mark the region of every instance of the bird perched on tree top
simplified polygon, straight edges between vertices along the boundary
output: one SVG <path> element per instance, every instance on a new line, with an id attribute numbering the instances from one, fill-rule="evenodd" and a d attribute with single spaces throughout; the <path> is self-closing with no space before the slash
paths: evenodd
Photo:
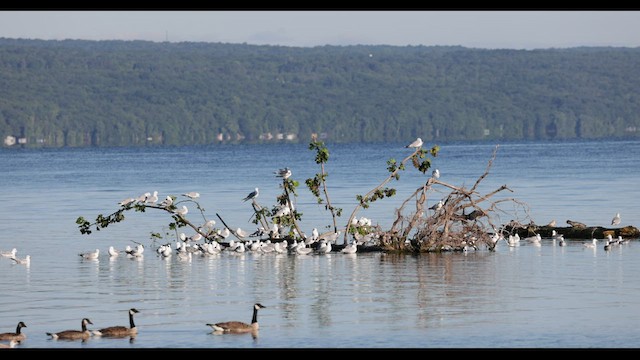
<path id="1" fill-rule="evenodd" d="M 406 148 L 418 148 L 422 146 L 423 144 L 423 143 L 422 139 L 418 137 L 416 140 L 406 146 Z"/>
<path id="2" fill-rule="evenodd" d="M 257 198 L 259 194 L 259 189 L 256 187 L 253 192 L 252 192 L 246 196 L 243 200 L 243 201 L 247 201 L 248 200 Z"/>

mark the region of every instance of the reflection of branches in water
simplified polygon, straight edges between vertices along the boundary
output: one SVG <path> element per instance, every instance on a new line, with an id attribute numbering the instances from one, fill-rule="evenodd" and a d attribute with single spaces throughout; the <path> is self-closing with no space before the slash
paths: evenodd
<path id="1" fill-rule="evenodd" d="M 407 250 L 419 252 L 477 249 L 481 244 L 492 250 L 497 243 L 491 239 L 491 234 L 500 231 L 495 219 L 500 219 L 499 214 L 517 214 L 521 208 L 528 217 L 528 209 L 527 205 L 513 198 L 507 198 L 491 201 L 494 196 L 504 191 L 514 192 L 505 185 L 485 194 L 479 193 L 477 189 L 480 184 L 487 176 L 496 156 L 498 146 L 496 146 L 484 173 L 478 178 L 470 189 L 449 184 L 433 177 L 429 178 L 425 184 L 417 189 L 410 197 L 406 199 L 396 211 L 396 218 L 389 231 L 380 233 L 381 245 L 388 250 Z M 434 186 L 442 187 L 450 191 L 438 207 L 425 208 L 426 201 L 430 193 L 435 191 Z M 415 205 L 415 211 L 409 215 L 403 215 L 403 209 L 413 201 Z M 515 207 L 510 213 L 500 207 L 505 204 L 511 204 Z"/>

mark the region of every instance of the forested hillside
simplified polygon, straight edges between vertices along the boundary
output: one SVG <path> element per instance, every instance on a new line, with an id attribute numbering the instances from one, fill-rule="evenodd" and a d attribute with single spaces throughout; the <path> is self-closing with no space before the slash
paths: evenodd
<path id="1" fill-rule="evenodd" d="M 587 48 L 532 50 L 486 50 L 457 47 L 329 46 L 306 48 L 210 43 L 157 43 L 142 41 L 49 41 L 0 38 L 0 135 L 7 147 L 14 138 L 16 146 L 105 146 L 206 144 L 224 142 L 308 141 L 313 132 L 328 142 L 410 141 L 420 136 L 426 141 L 501 139 L 549 139 L 638 137 L 640 128 L 640 48 Z"/>

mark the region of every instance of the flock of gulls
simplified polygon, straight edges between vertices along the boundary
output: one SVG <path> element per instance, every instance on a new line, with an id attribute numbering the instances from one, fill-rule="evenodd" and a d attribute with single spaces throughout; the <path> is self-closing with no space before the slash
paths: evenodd
<path id="1" fill-rule="evenodd" d="M 500 235 L 497 233 L 492 236 L 492 241 L 496 243 L 501 240 L 505 241 L 509 247 L 519 246 L 522 239 L 526 243 L 536 246 L 541 246 L 542 236 L 539 234 L 521 239 L 519 235 L 517 234 L 506 237 Z M 591 241 L 581 243 L 584 248 L 596 249 L 600 240 L 604 241 L 603 249 L 607 251 L 611 250 L 614 246 L 619 245 L 628 244 L 630 240 L 619 236 L 615 240 L 611 234 L 607 234 L 605 238 L 603 239 L 592 238 Z M 566 242 L 563 235 L 556 232 L 556 230 L 552 230 L 551 238 L 553 245 L 566 246 Z M 616 213 L 611 222 L 612 227 L 620 224 L 621 221 L 621 217 L 620 213 Z M 567 224 L 574 226 L 587 227 L 584 224 L 569 220 L 567 220 Z M 546 226 L 551 227 L 556 227 L 556 221 L 553 220 Z"/>
<path id="2" fill-rule="evenodd" d="M 88 329 L 88 325 L 93 325 L 93 322 L 88 318 L 81 319 L 80 329 L 71 329 L 46 333 L 49 338 L 55 340 L 77 340 L 86 341 L 92 337 L 113 338 L 125 338 L 134 339 L 138 334 L 138 329 L 134 321 L 134 314 L 140 312 L 135 308 L 128 309 L 129 321 L 129 326 L 121 325 L 111 326 L 92 330 Z M 267 307 L 257 302 L 253 307 L 251 322 L 248 323 L 236 320 L 213 323 L 207 323 L 206 326 L 209 326 L 214 334 L 234 333 L 238 334 L 245 333 L 250 333 L 256 336 L 259 329 L 259 325 L 257 317 L 259 309 Z M 14 348 L 27 339 L 26 334 L 21 330 L 28 326 L 21 320 L 17 325 L 15 332 L 10 332 L 0 333 L 0 341 L 8 341 L 8 343 L 0 343 L 0 348 Z"/>

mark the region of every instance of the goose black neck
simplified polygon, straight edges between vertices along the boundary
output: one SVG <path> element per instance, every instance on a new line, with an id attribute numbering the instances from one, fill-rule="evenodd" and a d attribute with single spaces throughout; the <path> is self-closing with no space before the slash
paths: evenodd
<path id="1" fill-rule="evenodd" d="M 82 332 L 83 332 L 87 331 L 86 322 L 83 320 L 81 324 Z"/>
<path id="2" fill-rule="evenodd" d="M 252 324 L 255 323 L 257 323 L 257 317 L 258 309 L 255 307 L 254 306 L 252 320 Z"/>
<path id="3" fill-rule="evenodd" d="M 17 325 L 16 334 L 20 335 L 21 333 L 21 329 L 22 327 L 20 323 Z"/>
<path id="4" fill-rule="evenodd" d="M 134 328 L 135 327 L 134 320 L 133 311 L 132 313 L 130 310 L 129 315 L 130 328 Z"/>

